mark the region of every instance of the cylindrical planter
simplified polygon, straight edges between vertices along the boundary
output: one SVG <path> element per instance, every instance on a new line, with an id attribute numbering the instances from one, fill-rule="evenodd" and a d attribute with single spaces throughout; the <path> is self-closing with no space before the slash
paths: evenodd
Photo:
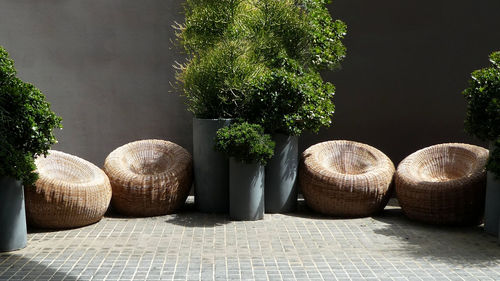
<path id="1" fill-rule="evenodd" d="M 499 234 L 500 220 L 500 181 L 492 172 L 487 172 L 487 181 L 485 201 L 484 227 L 485 231 L 490 234 L 497 235 Z M 494 147 L 494 143 L 490 142 L 489 146 L 490 154 Z"/>
<path id="2" fill-rule="evenodd" d="M 485 207 L 484 228 L 486 232 L 495 235 L 499 235 L 500 219 L 500 181 L 493 173 L 489 172 L 487 174 L 486 199 L 485 197 Z"/>
<path id="3" fill-rule="evenodd" d="M 298 137 L 279 134 L 274 134 L 273 139 L 276 143 L 274 156 L 268 162 L 265 169 L 266 176 L 265 179 L 265 209 L 266 213 L 282 213 L 294 211 L 297 205 L 297 187 L 296 182 L 297 178 L 298 158 Z"/>
<path id="4" fill-rule="evenodd" d="M 193 155 L 194 177 L 195 203 L 199 211 L 207 213 L 227 213 L 229 209 L 229 162 L 227 156 L 214 150 L 216 133 L 218 129 L 230 125 L 232 119 L 203 119 L 193 118 Z"/>
<path id="5" fill-rule="evenodd" d="M 27 231 L 25 210 L 24 193 L 22 183 L 14 179 L 3 177 L 5 178 L 0 178 L 0 252 L 17 250 L 25 247 L 27 242 Z"/>
<path id="6" fill-rule="evenodd" d="M 242 163 L 230 157 L 230 213 L 229 211 L 231 219 L 238 220 L 258 220 L 264 218 L 264 195 L 265 171 L 264 166 L 257 163 L 251 164 Z"/>

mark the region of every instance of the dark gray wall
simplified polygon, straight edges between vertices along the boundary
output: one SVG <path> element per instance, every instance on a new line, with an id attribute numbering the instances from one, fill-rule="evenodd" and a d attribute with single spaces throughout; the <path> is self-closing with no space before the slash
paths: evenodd
<path id="1" fill-rule="evenodd" d="M 460 92 L 466 87 L 471 71 L 488 65 L 488 54 L 495 50 L 500 50 L 500 0 L 465 1 L 461 0 L 422 1 L 410 0 L 380 0 L 376 1 L 346 0 L 335 0 L 330 10 L 334 16 L 345 21 L 348 26 L 348 35 L 346 39 L 348 54 L 342 70 L 334 73 L 325 73 L 324 77 L 337 85 L 336 110 L 333 127 L 323 131 L 318 135 L 307 135 L 302 138 L 302 147 L 324 140 L 333 139 L 345 139 L 356 140 L 373 145 L 389 155 L 396 164 L 406 156 L 420 148 L 442 142 L 465 142 L 481 144 L 466 135 L 463 130 L 463 122 L 465 115 L 465 102 Z"/>
<path id="2" fill-rule="evenodd" d="M 191 150 L 192 134 L 191 114 L 186 111 L 182 100 L 168 83 L 174 81 L 173 62 L 182 60 L 182 56 L 172 44 L 173 32 L 171 25 L 174 21 L 182 22 L 182 1 L 162 0 L 81 0 L 0 0 L 0 42 L 10 53 L 22 78 L 35 84 L 45 93 L 53 108 L 64 120 L 64 129 L 57 133 L 60 143 L 53 148 L 74 154 L 101 165 L 109 152 L 116 147 L 135 139 L 158 138 L 171 140 Z M 387 153 L 397 164 L 403 157 L 419 148 L 440 142 L 457 141 L 474 142 L 463 133 L 464 101 L 460 93 L 465 86 L 471 70 L 487 65 L 487 54 L 500 47 L 500 0 L 471 1 L 459 0 L 427 1 L 405 0 L 362 1 L 358 0 L 338 0 L 331 6 L 333 15 L 344 20 L 349 25 L 349 34 L 345 41 L 348 48 L 348 56 L 341 71 L 323 74 L 325 78 L 334 82 L 338 88 L 335 102 L 337 107 L 333 127 L 321 131 L 319 135 L 305 135 L 301 140 L 303 148 L 319 141 L 331 139 L 349 139 L 368 143 Z"/>

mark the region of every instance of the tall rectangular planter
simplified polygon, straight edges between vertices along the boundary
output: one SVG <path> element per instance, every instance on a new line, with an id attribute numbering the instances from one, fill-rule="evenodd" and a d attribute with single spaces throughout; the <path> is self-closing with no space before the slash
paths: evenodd
<path id="1" fill-rule="evenodd" d="M 273 139 L 276 145 L 274 155 L 266 165 L 265 190 L 265 209 L 266 213 L 284 213 L 294 211 L 297 205 L 297 187 L 298 149 L 298 137 L 279 134 L 274 134 Z"/>
<path id="2" fill-rule="evenodd" d="M 218 129 L 230 125 L 232 119 L 205 119 L 193 118 L 193 148 L 194 180 L 195 204 L 200 212 L 209 213 L 227 213 L 229 210 L 229 161 L 227 157 L 214 149 L 216 133 Z"/>
<path id="3" fill-rule="evenodd" d="M 242 163 L 230 157 L 230 218 L 236 220 L 258 220 L 264 218 L 264 193 L 265 171 L 264 166 L 257 163 L 253 164 L 248 164 Z"/>
<path id="4" fill-rule="evenodd" d="M 0 178 L 0 252 L 17 250 L 25 247 L 27 242 L 27 232 L 24 195 L 23 187 L 20 181 L 14 179 L 3 177 L 5 178 Z"/>
<path id="5" fill-rule="evenodd" d="M 484 228 L 487 233 L 495 235 L 499 235 L 500 219 L 500 181 L 493 173 L 489 172 L 487 174 L 487 183 L 486 192 L 485 207 Z"/>

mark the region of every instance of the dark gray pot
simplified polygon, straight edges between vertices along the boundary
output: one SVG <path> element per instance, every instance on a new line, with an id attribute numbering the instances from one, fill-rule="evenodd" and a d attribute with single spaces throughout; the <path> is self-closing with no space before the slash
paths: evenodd
<path id="1" fill-rule="evenodd" d="M 24 195 L 23 187 L 20 181 L 4 177 L 0 179 L 0 252 L 17 250 L 26 247 L 27 241 L 27 232 Z"/>
<path id="2" fill-rule="evenodd" d="M 229 162 L 227 157 L 214 149 L 216 133 L 218 129 L 230 125 L 232 119 L 203 119 L 193 118 L 193 145 L 194 179 L 195 202 L 199 211 L 207 213 L 227 213 L 229 209 Z"/>
<path id="3" fill-rule="evenodd" d="M 265 209 L 266 213 L 282 213 L 294 211 L 297 205 L 297 187 L 296 182 L 297 178 L 298 158 L 298 137 L 279 134 L 274 134 L 272 139 L 276 142 L 275 153 L 271 160 L 267 164 L 265 170 L 266 175 L 265 180 Z"/>
<path id="4" fill-rule="evenodd" d="M 486 232 L 495 235 L 499 235 L 500 215 L 500 180 L 497 179 L 493 173 L 489 172 L 487 174 L 487 181 L 486 192 L 485 207 L 484 228 Z"/>
<path id="5" fill-rule="evenodd" d="M 242 163 L 230 157 L 230 218 L 236 220 L 258 220 L 264 217 L 264 178 L 265 171 L 264 166 L 257 164 L 248 164 Z"/>

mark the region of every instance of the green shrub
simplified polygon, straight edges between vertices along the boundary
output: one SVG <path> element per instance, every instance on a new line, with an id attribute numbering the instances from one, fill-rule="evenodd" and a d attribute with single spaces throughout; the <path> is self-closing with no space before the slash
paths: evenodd
<path id="1" fill-rule="evenodd" d="M 262 124 L 266 131 L 273 133 L 278 132 L 293 135 L 299 135 L 305 130 L 317 132 L 321 126 L 329 126 L 331 123 L 330 115 L 334 113 L 334 106 L 331 100 L 335 90 L 334 86 L 330 83 L 324 83 L 318 73 L 313 71 L 305 71 L 296 65 L 293 70 L 288 67 L 278 68 L 261 75 L 248 92 L 247 99 L 245 103 L 245 107 L 241 112 L 244 118 L 254 123 Z"/>
<path id="2" fill-rule="evenodd" d="M 469 82 L 469 87 L 463 91 L 467 104 L 467 111 L 465 123 L 465 127 L 467 132 L 484 141 L 489 141 L 494 143 L 494 147 L 487 166 L 489 170 L 500 176 L 500 164 L 499 160 L 500 138 L 500 51 L 490 54 L 490 60 L 493 66 L 474 71 Z"/>
<path id="3" fill-rule="evenodd" d="M 345 48 L 341 41 L 347 32 L 344 22 L 333 20 L 325 5 L 331 1 L 321 0 L 229 0 L 221 1 L 199 0 L 186 0 L 186 19 L 184 24 L 179 26 L 177 35 L 189 56 L 188 62 L 181 66 L 177 78 L 182 86 L 187 100 L 188 108 L 198 118 L 242 118 L 254 123 L 262 124 L 266 131 L 297 135 L 306 130 L 317 132 L 321 126 L 329 126 L 334 109 L 332 98 L 335 89 L 332 84 L 324 82 L 319 73 L 322 69 L 336 69 L 345 55 Z"/>
<path id="4" fill-rule="evenodd" d="M 188 101 L 188 110 L 194 113 L 196 117 L 212 119 L 217 118 L 235 118 L 239 116 L 239 112 L 243 105 L 246 83 L 260 71 L 259 65 L 255 64 L 245 54 L 244 45 L 237 41 L 221 41 L 217 45 L 210 49 L 202 56 L 193 57 L 190 63 L 185 66 L 182 72 L 178 73 L 177 79 L 183 83 Z"/>
<path id="5" fill-rule="evenodd" d="M 492 150 L 490 152 L 489 158 L 486 166 L 487 170 L 492 172 L 493 173 L 498 177 L 496 178 L 500 178 L 500 139 L 497 139 L 494 143 Z"/>
<path id="6" fill-rule="evenodd" d="M 264 134 L 264 130 L 260 125 L 244 122 L 242 123 L 235 123 L 230 126 L 221 128 L 217 131 L 215 149 L 228 155 L 226 156 L 233 157 L 240 162 L 249 163 L 258 163 L 264 166 L 273 155 L 273 152 L 275 144 L 271 139 L 270 135 Z"/>
<path id="7" fill-rule="evenodd" d="M 35 171 L 34 158 L 40 155 L 45 155 L 50 147 L 56 140 L 52 132 L 53 128 L 61 128 L 61 118 L 57 117 L 50 109 L 50 105 L 46 101 L 44 95 L 33 85 L 22 81 L 14 75 L 16 75 L 13 61 L 8 57 L 8 53 L 0 46 L 0 177 L 11 177 L 23 181 L 24 184 L 32 184 L 37 178 Z"/>

